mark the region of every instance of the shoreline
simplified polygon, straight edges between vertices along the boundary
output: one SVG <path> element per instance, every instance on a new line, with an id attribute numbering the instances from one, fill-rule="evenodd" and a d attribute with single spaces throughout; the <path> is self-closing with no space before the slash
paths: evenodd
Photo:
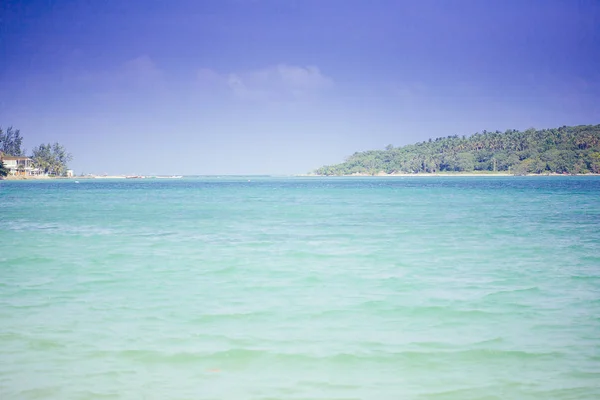
<path id="1" fill-rule="evenodd" d="M 588 173 L 590 174 L 532 174 L 518 175 L 506 173 L 418 173 L 414 174 L 402 173 L 387 174 L 385 173 L 371 174 L 357 173 L 348 175 L 329 175 L 303 174 L 289 175 L 285 177 L 320 178 L 351 178 L 356 177 L 361 178 L 383 178 L 406 177 L 424 178 L 431 177 L 573 177 L 600 176 L 600 174 Z M 139 176 L 117 175 L 103 176 L 105 175 L 89 175 L 87 176 L 59 177 L 41 176 L 8 176 L 4 178 L 0 178 L 0 180 L 11 181 L 59 180 L 90 180 L 99 179 L 103 180 L 110 179 L 155 179 L 153 178 L 175 179 L 168 176 Z M 226 177 L 229 175 L 214 175 L 217 177 Z M 269 177 L 277 177 L 274 174 Z"/>
<path id="2" fill-rule="evenodd" d="M 554 173 L 550 174 L 528 174 L 520 175 L 505 173 L 417 173 L 413 174 L 405 173 L 395 173 L 391 174 L 383 173 L 374 174 L 359 173 L 344 175 L 329 175 L 307 174 L 295 175 L 301 177 L 314 177 L 318 178 L 339 177 L 370 177 L 375 178 L 382 177 L 380 178 L 397 177 L 557 177 L 580 176 L 600 176 L 600 174 L 595 174 L 591 173 L 587 174 L 558 174 Z"/>
<path id="3" fill-rule="evenodd" d="M 157 178 L 157 176 L 140 176 L 118 175 L 96 175 L 74 176 L 69 177 L 61 176 L 45 176 L 8 176 L 3 179 L 6 180 L 16 181 L 31 180 L 79 180 L 102 179 L 134 179 L 153 178 Z"/>

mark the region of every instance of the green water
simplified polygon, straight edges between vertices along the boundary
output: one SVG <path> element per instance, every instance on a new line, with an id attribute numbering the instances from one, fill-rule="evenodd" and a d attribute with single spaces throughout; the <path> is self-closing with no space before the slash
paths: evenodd
<path id="1" fill-rule="evenodd" d="M 579 177 L 453 178 L 311 179 L 239 178 L 216 179 L 12 182 L 0 182 L 0 399 L 526 399 L 600 399 L 600 179 Z"/>

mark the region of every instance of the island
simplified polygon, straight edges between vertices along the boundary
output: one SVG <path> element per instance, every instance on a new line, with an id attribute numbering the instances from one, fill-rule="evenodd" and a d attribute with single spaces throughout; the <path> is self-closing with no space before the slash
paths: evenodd
<path id="1" fill-rule="evenodd" d="M 345 176 L 425 174 L 430 175 L 442 174 L 513 175 L 548 174 L 600 174 L 600 125 L 580 125 L 538 130 L 532 128 L 524 131 L 513 130 L 489 132 L 485 131 L 468 136 L 455 135 L 437 138 L 414 144 L 397 147 L 389 145 L 383 150 L 372 150 L 355 153 L 339 164 L 324 166 L 312 172 L 311 175 L 326 176 Z"/>

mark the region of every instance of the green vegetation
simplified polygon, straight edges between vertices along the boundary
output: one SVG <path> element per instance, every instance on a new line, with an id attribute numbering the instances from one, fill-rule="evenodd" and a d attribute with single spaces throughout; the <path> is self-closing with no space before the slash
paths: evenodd
<path id="1" fill-rule="evenodd" d="M 337 175 L 393 173 L 479 172 L 483 173 L 506 172 L 519 175 L 552 173 L 565 174 L 600 173 L 600 125 L 584 125 L 541 130 L 529 129 L 523 132 L 515 130 L 476 133 L 469 137 L 455 135 L 400 147 L 389 145 L 383 150 L 375 150 L 355 153 L 341 164 L 321 167 L 314 172 L 319 175 Z"/>
<path id="2" fill-rule="evenodd" d="M 41 169 L 45 174 L 58 175 L 65 175 L 67 170 L 67 163 L 72 159 L 72 155 L 66 152 L 63 146 L 58 143 L 54 143 L 53 145 L 49 144 L 44 145 L 44 144 L 38 146 L 33 149 L 31 158 L 33 162 L 34 167 Z"/>
<path id="3" fill-rule="evenodd" d="M 72 155 L 66 151 L 64 147 L 58 143 L 52 144 L 42 144 L 36 147 L 32 151 L 31 156 L 33 167 L 39 169 L 42 173 L 47 174 L 60 176 L 66 174 L 68 162 L 72 160 Z M 25 151 L 22 147 L 23 138 L 20 133 L 20 130 L 14 130 L 11 126 L 4 131 L 0 127 L 0 158 L 3 156 L 25 156 Z M 8 175 L 8 168 L 2 163 L 0 169 L 0 176 L 4 176 Z M 25 173 L 24 167 L 20 166 L 19 172 Z"/>
<path id="4" fill-rule="evenodd" d="M 0 159 L 0 179 L 5 177 L 9 174 L 9 170 L 8 169 L 2 161 Z"/>
<path id="5" fill-rule="evenodd" d="M 22 148 L 22 141 L 23 139 L 20 133 L 20 130 L 15 130 L 11 127 L 8 127 L 5 133 L 0 127 L 0 153 L 10 156 L 23 156 L 25 152 Z"/>

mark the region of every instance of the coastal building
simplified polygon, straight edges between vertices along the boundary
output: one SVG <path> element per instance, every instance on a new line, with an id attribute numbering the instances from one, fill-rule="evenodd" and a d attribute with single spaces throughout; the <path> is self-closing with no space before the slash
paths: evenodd
<path id="1" fill-rule="evenodd" d="M 37 168 L 33 167 L 32 159 L 28 157 L 20 156 L 2 156 L 1 159 L 11 175 L 19 175 L 23 176 L 30 175 L 38 175 L 42 172 Z"/>

